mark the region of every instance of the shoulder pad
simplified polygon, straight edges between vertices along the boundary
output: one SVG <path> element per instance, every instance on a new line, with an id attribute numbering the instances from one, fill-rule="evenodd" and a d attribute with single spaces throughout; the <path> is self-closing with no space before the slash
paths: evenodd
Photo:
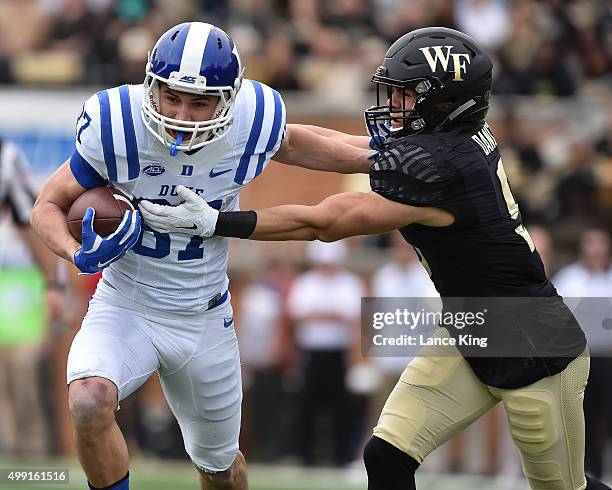
<path id="1" fill-rule="evenodd" d="M 286 124 L 286 112 L 284 103 L 281 96 L 277 91 L 262 83 L 246 79 L 239 93 L 240 100 L 236 108 L 235 122 L 238 126 L 238 135 L 235 143 L 237 152 L 240 156 L 234 182 L 239 185 L 244 185 L 260 174 L 268 163 L 270 159 L 279 149 L 285 134 Z"/>
<path id="2" fill-rule="evenodd" d="M 407 137 L 401 139 L 386 146 L 370 169 L 370 183 L 373 191 L 389 199 L 407 204 L 422 206 L 434 205 L 444 200 L 459 178 L 459 171 L 447 163 L 441 152 L 434 154 L 415 142 L 413 138 Z"/>
<path id="3" fill-rule="evenodd" d="M 76 134 L 76 147 L 81 157 L 101 175 L 106 179 L 113 182 L 124 182 L 135 179 L 139 174 L 140 168 L 135 127 L 134 123 L 140 121 L 137 107 L 133 105 L 128 84 L 119 87 L 101 91 L 89 98 L 85 103 L 77 121 Z"/>

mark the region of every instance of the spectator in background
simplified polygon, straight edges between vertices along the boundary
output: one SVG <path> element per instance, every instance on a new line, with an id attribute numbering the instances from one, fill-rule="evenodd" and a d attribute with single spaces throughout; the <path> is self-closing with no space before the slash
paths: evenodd
<path id="1" fill-rule="evenodd" d="M 294 422 L 287 415 L 287 398 L 283 385 L 284 368 L 292 350 L 286 337 L 288 332 L 286 309 L 286 300 L 294 272 L 292 268 L 279 262 L 273 261 L 264 267 L 264 272 L 245 288 L 241 295 L 238 337 L 241 348 L 241 359 L 243 366 L 244 399 L 243 404 L 243 429 L 241 435 L 241 446 L 247 457 L 252 454 L 254 460 L 273 461 L 280 456 L 285 444 L 284 436 L 293 430 L 289 425 Z"/>
<path id="2" fill-rule="evenodd" d="M 553 242 L 549 232 L 544 226 L 538 225 L 533 225 L 528 227 L 529 234 L 531 237 L 535 247 L 541 258 L 547 275 L 551 273 L 551 267 L 553 264 L 554 249 L 553 248 Z"/>
<path id="3" fill-rule="evenodd" d="M 527 94 L 542 95 L 552 95 L 561 97 L 565 97 L 574 95 L 577 89 L 575 77 L 571 69 L 568 57 L 560 55 L 564 52 L 563 46 L 560 42 L 548 41 L 542 41 L 535 52 L 530 69 L 529 77 L 530 85 Z"/>
<path id="4" fill-rule="evenodd" d="M 118 51 L 121 69 L 125 76 L 124 81 L 131 83 L 142 83 L 142 66 L 146 64 L 147 60 L 147 54 L 151 47 L 156 42 L 151 31 L 139 26 L 135 26 L 127 29 L 119 36 L 117 41 Z"/>
<path id="5" fill-rule="evenodd" d="M 308 260 L 313 269 L 299 276 L 292 285 L 288 300 L 288 312 L 294 325 L 295 341 L 303 360 L 303 384 L 299 420 L 299 449 L 303 463 L 307 465 L 315 465 L 315 435 L 323 406 L 328 408 L 333 418 L 333 441 L 334 451 L 333 460 L 336 465 L 344 465 L 352 461 L 349 445 L 350 415 L 348 394 L 345 379 L 348 364 L 353 353 L 359 346 L 359 325 L 361 305 L 361 298 L 364 294 L 364 284 L 359 277 L 343 268 L 342 264 L 347 256 L 346 245 L 342 242 L 327 243 L 312 242 L 307 245 Z"/>
<path id="6" fill-rule="evenodd" d="M 488 51 L 494 51 L 505 42 L 511 25 L 507 2 L 503 0 L 455 0 L 455 16 L 457 28 L 469 35 L 479 42 L 480 46 Z"/>
<path id="7" fill-rule="evenodd" d="M 600 136 L 596 143 L 595 147 L 598 154 L 612 162 L 612 142 L 612 103 L 610 106 L 610 110 L 608 113 L 608 118 L 606 130 Z"/>
<path id="8" fill-rule="evenodd" d="M 559 208 L 558 210 L 559 216 L 563 219 L 573 218 L 579 221 L 585 219 L 595 219 L 602 213 L 597 194 L 599 187 L 594 170 L 595 156 L 591 147 L 586 142 L 576 141 L 570 146 L 570 151 L 567 172 L 559 181 L 556 191 L 556 196 Z"/>
<path id="9" fill-rule="evenodd" d="M 113 25 L 114 18 L 110 2 L 104 2 L 96 7 L 96 3 L 83 0 L 62 0 L 53 14 L 49 27 L 48 38 L 42 47 L 45 56 L 32 62 L 40 64 L 40 69 L 21 74 L 24 81 L 38 82 L 45 81 L 43 77 L 48 77 L 47 82 L 62 84 L 93 83 L 102 83 L 114 81 L 118 67 L 115 62 L 117 55 L 116 36 L 118 27 Z"/>
<path id="10" fill-rule="evenodd" d="M 507 147 L 515 151 L 523 167 L 530 172 L 535 172 L 539 170 L 544 166 L 538 148 L 538 133 L 534 134 L 521 118 L 516 113 L 512 107 L 507 107 L 502 124 L 502 129 L 503 137 L 501 142 L 502 146 Z"/>
<path id="11" fill-rule="evenodd" d="M 612 370 L 612 335 L 602 322 L 609 318 L 611 308 L 610 299 L 612 295 L 612 266 L 610 258 L 610 237 L 607 231 L 601 228 L 591 228 L 584 231 L 581 236 L 578 261 L 560 270 L 552 281 L 559 293 L 568 301 L 575 302 L 574 314 L 581 323 L 587 337 L 591 358 L 590 374 L 584 397 L 585 435 L 586 442 L 585 451 L 585 470 L 597 478 L 601 477 L 603 470 L 603 455 L 609 439 L 609 422 L 612 418 L 612 398 L 609 381 Z"/>
<path id="12" fill-rule="evenodd" d="M 14 61 L 28 52 L 42 44 L 46 38 L 49 18 L 40 7 L 38 0 L 22 0 L 18 1 L 0 2 L 0 83 L 10 83 L 14 82 L 12 67 Z M 16 22 L 15 19 L 28 19 L 28 22 Z"/>
<path id="13" fill-rule="evenodd" d="M 44 454 L 48 450 L 47 427 L 41 402 L 38 371 L 42 357 L 42 339 L 38 335 L 28 338 L 18 339 L 14 342 L 7 338 L 8 344 L 0 346 L 0 408 L 2 440 L 7 451 L 16 455 L 31 454 Z M 57 279 L 58 262 L 30 227 L 28 219 L 36 196 L 28 179 L 25 157 L 17 147 L 9 142 L 0 140 L 0 218 L 7 211 L 20 236 L 29 249 L 45 280 L 46 319 L 35 319 L 49 324 L 60 320 L 63 310 L 63 293 Z M 0 274 L 8 275 L 8 267 L 20 260 L 9 255 L 16 248 L 14 243 L 4 243 L 0 248 Z M 0 308 L 18 308 L 23 305 L 15 304 L 16 300 L 29 301 L 30 297 L 7 297 L 4 289 L 0 303 Z M 22 287 L 34 295 L 36 287 L 29 283 Z M 20 325 L 14 325 L 17 337 L 25 333 L 19 331 Z M 39 325 L 35 327 L 39 332 L 47 325 Z M 8 318 L 8 312 L 1 312 L 0 317 Z M 24 317 L 22 328 L 26 328 Z M 20 277 L 17 272 L 16 281 Z"/>
<path id="14" fill-rule="evenodd" d="M 236 39 L 246 38 L 239 45 L 254 47 L 251 53 L 244 47 L 244 59 L 248 77 L 268 81 L 279 88 L 330 91 L 330 97 L 343 97 L 343 88 L 362 89 L 363 70 L 362 49 L 392 41 L 404 32 L 427 25 L 440 25 L 462 30 L 476 38 L 499 61 L 494 92 L 503 93 L 566 96 L 582 91 L 584 84 L 609 77 L 612 64 L 612 49 L 607 41 L 612 25 L 612 15 L 603 1 L 566 2 L 555 0 L 540 2 L 533 0 L 412 0 L 408 9 L 406 3 L 392 0 L 292 0 L 281 2 L 270 0 L 176 0 L 169 2 L 146 0 L 2 0 L 0 8 L 0 83 L 59 84 L 92 83 L 112 84 L 121 81 L 135 81 L 131 67 L 136 49 L 130 49 L 130 40 L 139 45 L 147 36 L 154 39 L 169 26 L 187 20 L 200 19 L 227 26 Z M 27 24 L 12 22 L 16 18 L 28 18 Z"/>
<path id="15" fill-rule="evenodd" d="M 266 63 L 265 68 L 264 81 L 278 90 L 297 90 L 299 87 L 299 82 L 296 76 L 295 63 L 294 43 L 292 38 L 287 30 L 278 29 L 267 39 L 265 51 L 266 55 L 265 59 Z"/>

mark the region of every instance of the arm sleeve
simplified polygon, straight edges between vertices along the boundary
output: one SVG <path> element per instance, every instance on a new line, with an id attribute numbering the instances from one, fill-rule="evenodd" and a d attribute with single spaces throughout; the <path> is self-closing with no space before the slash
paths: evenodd
<path id="1" fill-rule="evenodd" d="M 281 95 L 275 90 L 257 81 L 246 81 L 241 90 L 245 92 L 238 113 L 238 139 L 236 143 L 239 157 L 238 164 L 234 179 L 235 183 L 242 186 L 246 184 L 262 173 L 272 157 L 279 149 L 286 132 L 286 110 Z"/>
<path id="2" fill-rule="evenodd" d="M 80 185 L 87 189 L 107 185 L 109 181 L 107 167 L 105 161 L 105 151 L 102 142 L 102 130 L 100 122 L 100 104 L 96 94 L 86 101 L 76 123 L 75 149 L 70 159 L 70 168 Z"/>
<path id="3" fill-rule="evenodd" d="M 469 216 L 462 178 L 458 170 L 446 162 L 442 156 L 434 155 L 421 146 L 411 143 L 400 143 L 382 152 L 370 169 L 370 184 L 372 191 L 388 199 L 408 205 L 424 207 L 437 207 L 450 211 L 455 217 L 455 226 Z"/>
<path id="4" fill-rule="evenodd" d="M 3 162 L 6 166 L 3 170 L 3 177 L 6 178 L 6 190 L 3 205 L 7 205 L 11 212 L 14 222 L 19 226 L 25 226 L 29 225 L 29 218 L 36 198 L 36 194 L 30 180 L 28 173 L 28 168 L 25 156 L 18 147 L 11 143 L 5 142 L 3 146 Z"/>

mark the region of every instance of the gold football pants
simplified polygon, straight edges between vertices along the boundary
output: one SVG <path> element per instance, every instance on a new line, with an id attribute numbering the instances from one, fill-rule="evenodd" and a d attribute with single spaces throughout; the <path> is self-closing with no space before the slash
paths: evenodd
<path id="1" fill-rule="evenodd" d="M 524 472 L 532 490 L 582 490 L 587 486 L 584 471 L 584 432 L 583 399 L 589 371 L 589 358 L 587 352 L 571 362 L 560 374 L 544 378 L 530 385 L 516 389 L 501 389 L 482 384 L 454 346 L 427 346 L 406 368 L 386 402 L 377 425 L 374 429 L 374 435 L 392 444 L 421 463 L 428 454 L 468 426 L 501 400 L 504 405 L 512 437 L 520 452 Z M 435 336 L 448 336 L 446 330 L 441 329 Z"/>

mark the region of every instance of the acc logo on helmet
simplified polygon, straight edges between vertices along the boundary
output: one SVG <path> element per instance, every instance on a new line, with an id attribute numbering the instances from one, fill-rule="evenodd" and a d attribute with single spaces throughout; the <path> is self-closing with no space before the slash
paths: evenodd
<path id="1" fill-rule="evenodd" d="M 179 80 L 179 82 L 183 82 L 188 83 L 195 84 L 196 80 L 196 77 L 194 76 L 189 76 L 185 75 L 187 76 L 182 76 Z"/>

